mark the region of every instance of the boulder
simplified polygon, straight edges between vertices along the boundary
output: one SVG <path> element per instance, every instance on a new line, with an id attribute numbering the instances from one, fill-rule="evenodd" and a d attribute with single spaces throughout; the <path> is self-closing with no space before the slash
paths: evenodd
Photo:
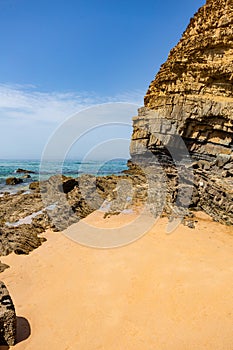
<path id="1" fill-rule="evenodd" d="M 17 185 L 23 183 L 23 180 L 19 178 L 14 177 L 10 177 L 6 179 L 6 185 Z"/>

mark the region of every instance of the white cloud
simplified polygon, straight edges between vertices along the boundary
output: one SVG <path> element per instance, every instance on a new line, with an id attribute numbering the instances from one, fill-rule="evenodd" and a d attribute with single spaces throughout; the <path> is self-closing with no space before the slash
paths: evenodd
<path id="1" fill-rule="evenodd" d="M 117 102 L 124 102 L 134 104 L 138 106 L 142 105 L 143 92 L 138 90 L 122 93 L 115 96 L 99 96 L 94 93 L 80 92 L 42 92 L 32 85 L 22 85 L 0 84 L 0 158 L 39 158 L 44 147 L 48 139 L 58 125 L 62 123 L 70 116 L 82 110 L 97 104 Z M 85 120 L 82 120 L 82 127 L 85 126 Z"/>
<path id="2" fill-rule="evenodd" d="M 59 123 L 72 114 L 76 113 L 83 109 L 96 104 L 111 102 L 123 102 L 134 103 L 140 105 L 142 102 L 143 93 L 139 91 L 127 92 L 113 96 L 99 96 L 93 93 L 61 92 L 41 92 L 36 89 L 36 87 L 26 85 L 24 86 L 18 85 L 0 84 L 0 120 L 3 118 L 17 119 L 31 121 L 42 121 Z"/>

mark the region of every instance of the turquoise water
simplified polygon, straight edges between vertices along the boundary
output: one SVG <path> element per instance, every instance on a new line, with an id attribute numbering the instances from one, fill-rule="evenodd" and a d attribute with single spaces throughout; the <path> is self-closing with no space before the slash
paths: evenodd
<path id="1" fill-rule="evenodd" d="M 51 161 L 44 163 L 41 165 L 39 160 L 0 160 L 0 192 L 8 191 L 13 192 L 17 192 L 18 190 L 27 188 L 30 182 L 39 180 L 47 180 L 50 176 L 62 173 L 62 174 L 66 176 L 77 177 L 83 174 L 89 174 L 101 176 L 108 175 L 116 174 L 117 175 L 121 173 L 122 171 L 127 169 L 127 160 L 123 159 L 115 159 L 117 160 L 105 161 L 95 161 L 83 162 L 75 160 L 66 160 L 63 164 L 57 161 Z M 23 179 L 24 183 L 16 186 L 6 186 L 5 181 L 7 177 L 17 177 L 22 178 L 24 174 L 20 174 L 16 173 L 16 169 L 20 168 L 33 171 L 36 174 L 30 174 L 31 178 L 29 179 Z"/>

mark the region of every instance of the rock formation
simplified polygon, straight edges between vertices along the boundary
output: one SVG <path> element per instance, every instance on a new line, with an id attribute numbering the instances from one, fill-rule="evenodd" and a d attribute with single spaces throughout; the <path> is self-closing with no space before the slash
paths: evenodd
<path id="1" fill-rule="evenodd" d="M 55 231 L 61 231 L 83 218 L 100 207 L 107 198 L 112 203 L 108 210 L 112 212 L 119 210 L 124 209 L 129 205 L 129 201 L 126 202 L 119 198 L 115 189 L 119 182 L 125 187 L 123 181 L 129 177 L 125 174 L 120 177 L 116 176 L 97 177 L 89 175 L 84 175 L 76 179 L 59 175 L 53 176 L 46 181 L 30 183 L 31 193 L 21 191 L 14 195 L 6 194 L 0 198 L 0 256 L 8 255 L 12 252 L 19 254 L 28 254 L 33 250 L 39 247 L 45 240 L 45 238 L 38 236 L 49 228 Z M 0 265 L 0 272 L 8 266 Z M 135 182 L 140 183 L 137 175 Z M 127 197 L 126 189 L 123 194 Z"/>
<path id="2" fill-rule="evenodd" d="M 0 256 L 9 255 L 12 251 L 16 254 L 29 254 L 33 250 L 39 247 L 46 239 L 43 237 L 38 237 L 38 232 L 33 225 L 22 225 L 12 228 L 7 228 L 5 227 L 0 229 Z M 45 230 L 41 230 L 39 233 L 43 232 Z"/>
<path id="3" fill-rule="evenodd" d="M 15 344 L 16 340 L 16 315 L 14 306 L 12 300 L 6 287 L 4 283 L 0 281 L 0 346 L 3 345 L 13 346 Z"/>
<path id="4" fill-rule="evenodd" d="M 193 196 L 189 203 L 191 207 L 203 209 L 216 220 L 228 224 L 233 224 L 233 4 L 232 0 L 207 0 L 206 4 L 195 14 L 177 46 L 172 49 L 166 62 L 161 66 L 160 70 L 150 85 L 144 100 L 144 107 L 139 109 L 139 115 L 133 119 L 133 131 L 131 145 L 132 162 L 136 162 L 140 159 L 147 159 L 147 162 L 152 163 L 153 156 L 157 157 L 167 176 L 168 197 L 171 202 L 176 200 L 179 183 L 173 155 L 179 155 L 180 159 L 184 158 L 179 140 L 174 134 L 180 135 L 184 141 L 193 162 Z M 190 164 L 183 169 L 183 174 Z M 186 186 L 189 179 L 186 178 Z"/>
<path id="5" fill-rule="evenodd" d="M 35 172 L 30 170 L 19 168 L 16 170 L 16 173 L 31 174 L 35 174 Z"/>
<path id="6" fill-rule="evenodd" d="M 4 271 L 8 268 L 9 268 L 9 265 L 5 264 L 0 261 L 0 273 Z"/>
<path id="7" fill-rule="evenodd" d="M 17 185 L 23 183 L 23 180 L 19 178 L 14 177 L 10 177 L 6 179 L 6 185 Z"/>

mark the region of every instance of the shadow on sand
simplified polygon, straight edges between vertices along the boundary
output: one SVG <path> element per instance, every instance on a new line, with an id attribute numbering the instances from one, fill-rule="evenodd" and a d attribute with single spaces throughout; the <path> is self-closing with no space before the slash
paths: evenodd
<path id="1" fill-rule="evenodd" d="M 27 319 L 23 317 L 17 316 L 17 330 L 16 339 L 16 343 L 19 343 L 29 338 L 30 334 L 31 334 L 31 330 L 30 325 Z"/>
<path id="2" fill-rule="evenodd" d="M 16 322 L 17 322 L 16 342 L 16 344 L 17 344 L 25 340 L 30 337 L 31 331 L 31 330 L 29 322 L 23 317 L 17 316 Z M 7 350 L 11 348 L 7 345 L 0 345 L 0 350 Z"/>

